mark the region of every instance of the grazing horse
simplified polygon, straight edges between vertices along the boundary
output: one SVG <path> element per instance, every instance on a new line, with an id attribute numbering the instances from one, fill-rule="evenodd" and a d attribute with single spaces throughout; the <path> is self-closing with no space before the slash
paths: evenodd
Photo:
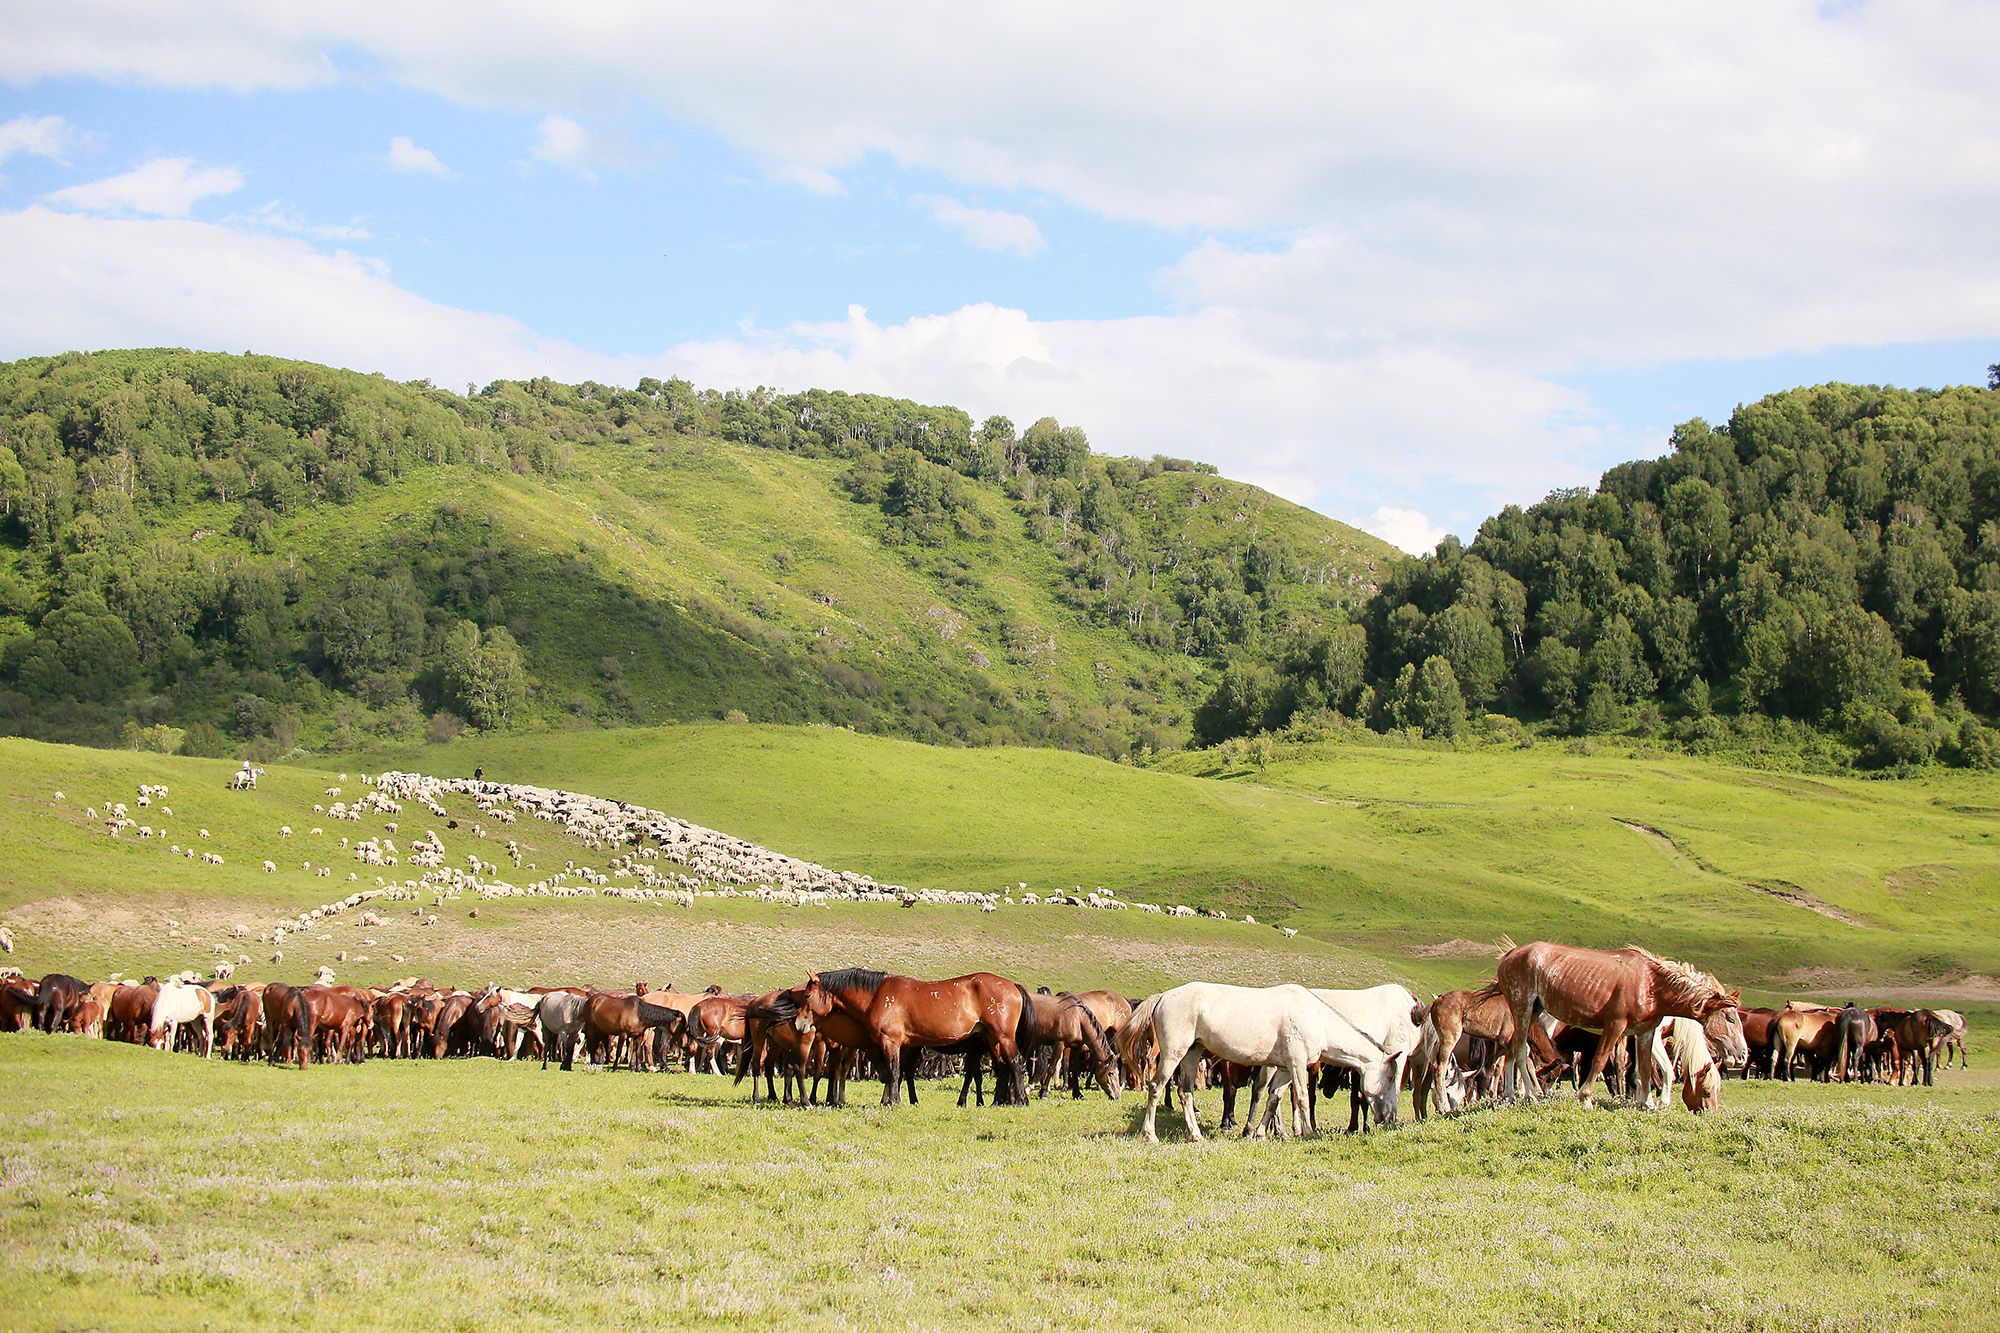
<path id="1" fill-rule="evenodd" d="M 61 1031 L 70 1008 L 84 1000 L 90 985 L 69 974 L 53 973 L 42 977 L 32 998 L 35 1028 L 48 1034 Z"/>
<path id="2" fill-rule="evenodd" d="M 1967 1068 L 1965 1043 L 1967 1025 L 1964 1016 L 1956 1011 L 1945 1009 L 1933 1009 L 1932 1013 L 1951 1030 L 1938 1044 L 1936 1054 L 1939 1068 L 1948 1068 L 1950 1053 L 1954 1047 L 1959 1055 L 1960 1069 Z"/>
<path id="3" fill-rule="evenodd" d="M 1194 1103 L 1195 1073 L 1203 1052 L 1247 1067 L 1276 1069 L 1262 1122 L 1251 1121 L 1245 1132 L 1260 1135 L 1276 1127 L 1276 1102 L 1285 1086 L 1293 1089 L 1292 1116 L 1294 1133 L 1302 1137 L 1307 1130 L 1307 1099 L 1312 1093 L 1312 1065 L 1329 1062 L 1361 1071 L 1364 1094 L 1372 1099 L 1377 1123 L 1393 1120 L 1395 1058 L 1307 988 L 1294 985 L 1253 988 L 1196 982 L 1169 989 L 1154 1000 L 1150 1018 L 1158 1046 L 1158 1061 L 1148 1081 L 1148 1101 L 1140 1132 L 1148 1142 L 1158 1142 L 1154 1116 L 1166 1083 L 1176 1075 L 1181 1086 L 1183 1115 L 1189 1142 L 1202 1140 Z"/>
<path id="4" fill-rule="evenodd" d="M 1439 1053 L 1425 1065 L 1417 1067 L 1412 1081 L 1415 1117 L 1425 1119 L 1429 1101 L 1434 1100 L 1440 1079 L 1448 1076 L 1463 1033 L 1495 1045 L 1497 1062 L 1503 1066 L 1514 1043 L 1515 1032 L 1512 1006 L 1496 982 L 1478 990 L 1457 990 L 1438 995 L 1425 1014 L 1434 1031 Z M 1535 1023 L 1528 1035 L 1539 1068 L 1562 1059 L 1544 1029 Z M 1526 1071 L 1532 1096 L 1541 1094 L 1535 1068 Z"/>
<path id="5" fill-rule="evenodd" d="M 1773 1070 L 1775 1078 L 1788 1081 L 1795 1078 L 1794 1064 L 1803 1049 L 1808 1055 L 1809 1075 L 1819 1072 L 1812 1058 L 1823 1033 L 1837 1020 L 1839 1011 L 1829 1006 L 1791 1000 L 1778 1015 L 1775 1025 Z"/>
<path id="6" fill-rule="evenodd" d="M 1870 1011 L 1859 1009 L 1851 1001 L 1837 1014 L 1833 1024 L 1835 1035 L 1835 1050 L 1833 1054 L 1833 1074 L 1842 1082 L 1847 1082 L 1860 1075 L 1865 1048 L 1880 1035 L 1875 1021 Z"/>
<path id="7" fill-rule="evenodd" d="M 995 1102 L 1023 1106 L 1027 1101 L 1022 1045 L 1030 1039 L 1035 1006 L 1025 986 L 987 971 L 936 981 L 851 969 L 837 973 L 815 973 L 806 978 L 803 1006 L 816 1022 L 837 1010 L 856 1020 L 866 1032 L 866 1046 L 880 1053 L 885 1083 L 883 1105 L 900 1105 L 905 1051 L 954 1048 L 977 1037 L 1002 1075 Z"/>
<path id="8" fill-rule="evenodd" d="M 721 1064 L 722 1047 L 725 1042 L 742 1042 L 745 1036 L 745 1012 L 758 996 L 710 994 L 696 999 L 685 1011 L 686 1033 L 705 1056 L 709 1067 L 707 1072 L 719 1074 L 725 1072 Z"/>
<path id="9" fill-rule="evenodd" d="M 1690 1018 L 1673 1016 L 1663 1019 L 1654 1032 L 1644 1061 L 1645 1103 L 1653 1107 L 1656 1094 L 1663 1104 L 1666 1084 L 1679 1082 L 1683 1103 L 1695 1114 L 1720 1108 L 1721 1070 L 1711 1049 L 1709 1035 L 1704 1026 Z"/>
<path id="10" fill-rule="evenodd" d="M 617 1041 L 622 1038 L 628 1068 L 636 1072 L 643 1058 L 642 1045 L 649 1031 L 664 1026 L 678 1032 L 688 1020 L 680 1010 L 651 1003 L 648 996 L 595 992 L 585 999 L 582 1012 L 582 1028 L 591 1037 L 603 1039 L 609 1047 L 609 1067 L 615 1071 L 619 1047 Z"/>
<path id="11" fill-rule="evenodd" d="M 152 1008 L 149 1024 L 149 1043 L 155 1050 L 170 1051 L 180 1024 L 198 1022 L 202 1025 L 204 1040 L 204 1058 L 213 1058 L 216 1005 L 214 994 L 203 987 L 184 984 L 171 980 L 160 986 Z"/>
<path id="12" fill-rule="evenodd" d="M 1923 1086 L 1933 1086 L 1934 1053 L 1951 1031 L 1950 1025 L 1928 1009 L 1905 1010 L 1877 1009 L 1872 1012 L 1881 1031 L 1893 1034 L 1904 1059 L 1904 1067 L 1913 1085 L 1920 1074 Z M 1899 1072 L 1897 1081 L 1900 1086 L 1904 1081 L 1903 1072 Z"/>
<path id="13" fill-rule="evenodd" d="M 1634 946 L 1605 951 L 1537 941 L 1508 951 L 1500 960 L 1496 976 L 1512 1007 L 1516 1034 L 1507 1080 L 1508 1095 L 1513 1096 L 1531 1057 L 1526 1032 L 1543 1011 L 1567 1024 L 1599 1032 L 1601 1038 L 1586 1075 L 1580 1080 L 1579 1099 L 1586 1107 L 1594 1103 L 1594 1086 L 1608 1058 L 1631 1030 L 1648 1031 L 1663 1017 L 1682 1015 L 1704 1023 L 1712 1014 L 1736 1007 L 1740 993 L 1725 992 L 1719 980 L 1689 965 L 1666 960 Z"/>
<path id="14" fill-rule="evenodd" d="M 542 1068 L 546 1070 L 551 1053 L 558 1057 L 562 1071 L 572 1071 L 575 1048 L 582 1026 L 587 996 L 565 991 L 554 991 L 543 994 L 537 1009 L 542 1047 Z"/>
<path id="15" fill-rule="evenodd" d="M 1740 1007 L 1740 1021 L 1747 1049 L 1746 1059 L 1741 1068 L 1741 1077 L 1746 1080 L 1754 1069 L 1767 1079 L 1774 1076 L 1773 1060 L 1776 1047 L 1776 1026 L 1779 1015 L 1776 1010 L 1764 1007 Z"/>
<path id="16" fill-rule="evenodd" d="M 0 1031 L 26 1031 L 32 1026 L 38 1015 L 36 1000 L 39 986 L 38 982 L 16 977 L 9 980 L 5 986 L 0 988 Z"/>
<path id="17" fill-rule="evenodd" d="M 299 1067 L 302 1071 L 310 1061 L 314 1036 L 312 1009 L 302 989 L 276 982 L 268 984 L 262 993 L 262 1010 L 271 1064 L 284 1063 L 288 1048 L 295 1054 Z"/>
<path id="18" fill-rule="evenodd" d="M 106 1016 L 105 1035 L 107 1039 L 125 1041 L 137 1044 L 145 1040 L 154 1002 L 159 992 L 159 984 L 149 981 L 143 984 L 121 984 L 113 996 Z"/>
<path id="19" fill-rule="evenodd" d="M 1123 1089 L 1112 1044 L 1095 1012 L 1077 996 L 1066 992 L 1056 996 L 1037 995 L 1033 1002 L 1032 1040 L 1037 1047 L 1048 1047 L 1048 1057 L 1042 1064 L 1038 1096 L 1046 1100 L 1051 1081 L 1067 1078 L 1074 1099 L 1084 1096 L 1073 1071 L 1087 1058 L 1100 1088 L 1115 1101 Z"/>
<path id="20" fill-rule="evenodd" d="M 247 1060 L 256 1047 L 262 1015 L 262 987 L 245 984 L 218 993 L 216 1028 L 220 1035 L 223 1056 Z"/>
<path id="21" fill-rule="evenodd" d="M 1407 988 L 1393 983 L 1362 989 L 1333 989 L 1311 988 L 1314 995 L 1351 1023 L 1373 1043 L 1389 1053 L 1392 1069 L 1385 1107 L 1365 1105 L 1357 1082 L 1350 1081 L 1350 1134 L 1361 1128 L 1367 1116 L 1386 1110 L 1386 1123 L 1396 1123 L 1398 1094 L 1407 1064 L 1417 1045 L 1424 1008 Z M 1267 1105 L 1267 1116 L 1274 1114 Z"/>

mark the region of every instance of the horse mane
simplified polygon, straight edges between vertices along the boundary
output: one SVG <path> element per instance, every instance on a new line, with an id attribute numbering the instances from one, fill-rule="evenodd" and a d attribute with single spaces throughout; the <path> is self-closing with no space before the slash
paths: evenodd
<path id="1" fill-rule="evenodd" d="M 746 1018 L 755 1022 L 780 1024 L 794 1020 L 799 1010 L 799 1003 L 792 991 L 779 991 L 770 1001 L 753 1003 L 746 1007 Z"/>
<path id="2" fill-rule="evenodd" d="M 1652 964 L 1656 972 L 1670 990 L 1678 993 L 1679 997 L 1691 1000 L 1705 999 L 1712 995 L 1727 994 L 1717 978 L 1688 963 L 1664 958 L 1636 945 L 1626 945 L 1626 949 Z"/>
<path id="3" fill-rule="evenodd" d="M 1115 1055 L 1108 1036 L 1099 1020 L 1089 1006 L 1073 996 L 1068 997 L 1080 1014 L 1087 1042 L 1090 1046 L 1093 1058 L 1102 1064 L 1111 1062 Z"/>
<path id="4" fill-rule="evenodd" d="M 880 988 L 887 976 L 885 972 L 863 968 L 847 968 L 818 974 L 822 989 L 835 992 L 856 991 L 872 992 Z"/>

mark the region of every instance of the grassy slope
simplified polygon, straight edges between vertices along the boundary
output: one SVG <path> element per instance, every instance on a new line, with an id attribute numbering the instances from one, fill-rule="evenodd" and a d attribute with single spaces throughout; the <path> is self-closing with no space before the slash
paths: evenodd
<path id="1" fill-rule="evenodd" d="M 0 1302 L 10 1327 L 465 1327 L 685 1326 L 702 1319 L 765 1325 L 1176 1327 L 1215 1309 L 1248 1326 L 1717 1328 L 1992 1327 L 2000 1265 L 1993 1149 L 2000 1098 L 1986 1058 L 1934 1090 L 1730 1084 L 1716 1117 L 1557 1106 L 1480 1113 L 1355 1139 L 1149 1147 L 1132 1139 L 1133 1098 L 960 1112 L 937 1084 L 915 1110 L 856 1105 L 841 1113 L 751 1108 L 719 1077 L 563 1073 L 482 1060 L 291 1070 L 217 1063 L 33 1034 L 0 1038 L 10 1070 L 0 1089 Z M 1213 1129 L 1217 1094 L 1198 1098 Z"/>
<path id="2" fill-rule="evenodd" d="M 386 764 L 538 782 L 639 801 L 806 858 L 913 885 L 988 890 L 1023 881 L 1041 891 L 1102 884 L 1145 901 L 1215 903 L 1293 926 L 1352 964 L 1356 953 L 1426 986 L 1475 978 L 1488 964 L 1475 957 L 1429 959 L 1413 951 L 1445 941 L 1551 936 L 1604 946 L 1635 940 L 1700 960 L 1738 982 L 1790 990 L 1822 983 L 1894 985 L 2000 972 L 2000 780 L 1957 773 L 1905 784 L 1799 779 L 1691 760 L 1575 754 L 1556 749 L 1474 753 L 1329 747 L 1288 752 L 1255 782 L 1117 765 L 1056 751 L 939 749 L 829 729 L 709 726 L 484 738 L 396 756 L 346 760 L 356 770 Z M 219 791 L 227 766 L 1 741 L 0 840 L 24 850 L 0 871 L 0 903 L 21 906 L 52 893 L 83 900 L 108 883 L 175 901 L 242 895 L 297 907 L 326 899 L 330 886 L 293 868 L 269 878 L 254 868 L 265 856 L 345 861 L 272 836 L 280 822 L 304 830 L 328 773 L 278 768 L 254 798 Z M 81 824 L 80 803 L 179 776 L 180 823 L 209 822 L 231 864 L 222 872 L 163 856 L 156 844 L 114 843 Z M 1275 932 L 1125 917 L 1100 929 L 1181 941 L 1204 929 L 1242 931 L 1252 948 L 1279 945 Z M 1041 929 L 1006 911 L 973 928 L 939 908 L 955 939 L 1026 929 L 1025 948 Z M 530 854 L 552 864 L 577 853 L 530 827 Z M 1806 897 L 1848 918 L 1839 921 L 1755 886 Z M 491 928 L 550 908 L 510 904 Z M 800 917 L 745 907 L 747 925 Z M 835 912 L 840 920 L 879 920 L 880 908 Z M 73 796 L 64 810 L 47 803 L 57 785 Z M 1673 844 L 1626 827 L 1621 820 L 1661 830 Z M 1207 760 L 1191 755 L 1165 767 L 1193 770 Z"/>

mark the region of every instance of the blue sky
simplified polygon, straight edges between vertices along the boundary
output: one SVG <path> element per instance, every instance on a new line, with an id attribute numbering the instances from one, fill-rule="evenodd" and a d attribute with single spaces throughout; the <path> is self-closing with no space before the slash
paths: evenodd
<path id="1" fill-rule="evenodd" d="M 2000 351 L 2000 264 L 1989 234 L 2000 203 L 2000 101 L 1980 53 L 2000 48 L 1992 5 L 1687 4 L 1667 15 L 1554 3 L 1525 20 L 1467 3 L 1418 12 L 1270 7 L 1249 22 L 1197 6 L 1015 6 L 978 14 L 919 6 L 733 6 L 727 14 L 641 4 L 348 6 L 333 14 L 228 0 L 193 20 L 164 6 L 83 0 L 6 9 L 0 51 L 0 356 L 165 343 L 293 355 L 451 385 L 539 373 L 631 383 L 641 374 L 683 374 L 700 384 L 847 387 L 1082 425 L 1103 451 L 1191 455 L 1414 548 L 1660 445 L 1669 426 L 1778 389 L 1836 378 L 1917 386 L 1980 382 Z"/>

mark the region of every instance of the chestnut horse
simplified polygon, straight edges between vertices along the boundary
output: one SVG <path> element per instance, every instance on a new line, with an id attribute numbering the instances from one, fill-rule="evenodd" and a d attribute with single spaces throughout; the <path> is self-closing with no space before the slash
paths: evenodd
<path id="1" fill-rule="evenodd" d="M 857 1020 L 867 1032 L 868 1044 L 880 1053 L 885 1083 L 883 1105 L 899 1105 L 906 1050 L 947 1049 L 980 1037 L 1003 1077 L 995 1102 L 1016 1105 L 1027 1104 L 1023 1043 L 1031 1039 L 1034 1004 L 1024 985 L 985 971 L 935 982 L 850 968 L 838 973 L 815 973 L 806 978 L 803 1008 L 817 1020 L 838 1010 Z"/>
<path id="2" fill-rule="evenodd" d="M 1041 1061 L 1039 1097 L 1046 1099 L 1051 1081 L 1059 1081 L 1066 1077 L 1074 1099 L 1083 1097 L 1079 1079 L 1073 1076 L 1086 1058 L 1101 1089 L 1115 1101 L 1122 1089 L 1113 1047 L 1096 1013 L 1076 995 L 1065 992 L 1059 995 L 1038 994 L 1033 1000 L 1030 1042 L 1037 1048 L 1046 1047 L 1046 1058 Z"/>
<path id="3" fill-rule="evenodd" d="M 1436 1101 L 1439 1081 L 1448 1076 L 1448 1068 L 1463 1033 L 1495 1044 L 1499 1053 L 1496 1061 L 1503 1069 L 1516 1037 L 1512 1006 L 1496 982 L 1478 990 L 1456 990 L 1439 995 L 1428 1008 L 1428 1019 L 1435 1030 L 1438 1052 L 1429 1065 L 1415 1069 L 1412 1080 L 1416 1119 L 1426 1118 L 1429 1102 Z M 1539 1024 L 1533 1024 L 1527 1038 L 1539 1067 L 1562 1059 Z M 1533 1068 L 1527 1071 L 1532 1095 L 1539 1095 L 1539 1081 Z"/>
<path id="4" fill-rule="evenodd" d="M 598 992 L 585 999 L 582 1017 L 583 1031 L 590 1037 L 604 1040 L 609 1048 L 609 1067 L 615 1070 L 618 1052 L 614 1039 L 625 1038 L 627 1068 L 636 1071 L 642 1058 L 641 1047 L 651 1029 L 665 1026 L 675 1033 L 683 1028 L 688 1019 L 680 1010 L 650 1003 L 649 997 Z"/>
<path id="5" fill-rule="evenodd" d="M 1754 1068 L 1766 1078 L 1774 1077 L 1773 1056 L 1775 1052 L 1777 1011 L 1766 1007 L 1742 1007 L 1739 1012 L 1747 1049 L 1747 1058 L 1741 1069 L 1741 1078 L 1747 1080 Z"/>
<path id="6" fill-rule="evenodd" d="M 1500 959 L 1496 977 L 1513 1010 L 1515 1040 L 1506 1080 L 1510 1099 L 1518 1089 L 1522 1072 L 1530 1067 L 1529 1030 L 1544 1010 L 1567 1024 L 1599 1032 L 1601 1038 L 1586 1075 L 1580 1080 L 1579 1099 L 1586 1107 L 1594 1103 L 1594 1087 L 1606 1061 L 1631 1030 L 1650 1031 L 1662 1017 L 1686 1016 L 1705 1023 L 1712 1014 L 1735 1008 L 1741 993 L 1725 991 L 1718 980 L 1689 965 L 1666 960 L 1634 946 L 1605 951 L 1537 941 L 1511 950 Z"/>
<path id="7" fill-rule="evenodd" d="M 1872 1012 L 1881 1033 L 1894 1035 L 1905 1062 L 1910 1083 L 1914 1084 L 1920 1075 L 1923 1086 L 1932 1086 L 1936 1051 L 1953 1029 L 1929 1009 L 1904 1010 L 1878 1009 Z M 1898 1072 L 1898 1085 L 1904 1081 L 1903 1072 Z"/>
<path id="8" fill-rule="evenodd" d="M 1789 1001 L 1778 1015 L 1774 1027 L 1773 1078 L 1790 1081 L 1795 1077 L 1794 1064 L 1802 1050 L 1808 1053 L 1809 1075 L 1819 1072 L 1813 1054 L 1823 1033 L 1837 1021 L 1839 1011 L 1831 1007 L 1808 1002 Z M 1831 1052 L 1831 1040 L 1826 1051 Z"/>
<path id="9" fill-rule="evenodd" d="M 707 994 L 697 999 L 685 1010 L 686 1033 L 698 1049 L 697 1060 L 705 1059 L 710 1073 L 723 1073 L 721 1048 L 724 1042 L 745 1040 L 745 1010 L 760 997 L 740 995 Z"/>

